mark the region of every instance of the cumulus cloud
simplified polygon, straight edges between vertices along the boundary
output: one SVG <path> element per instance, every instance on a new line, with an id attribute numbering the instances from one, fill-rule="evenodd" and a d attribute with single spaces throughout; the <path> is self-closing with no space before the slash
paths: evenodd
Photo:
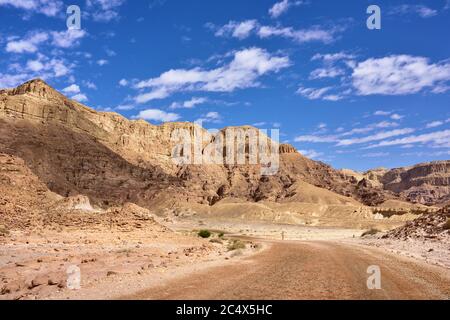
<path id="1" fill-rule="evenodd" d="M 247 20 L 242 22 L 232 21 L 221 27 L 218 27 L 211 23 L 206 24 L 207 27 L 215 32 L 215 36 L 220 37 L 233 37 L 241 40 L 247 38 L 253 34 L 257 35 L 259 38 L 264 39 L 272 37 L 283 37 L 294 41 L 298 43 L 317 42 L 330 43 L 335 40 L 335 34 L 343 29 L 337 27 L 328 29 L 318 26 L 313 26 L 307 29 L 295 29 L 291 27 L 271 26 L 260 25 L 256 20 Z"/>
<path id="2" fill-rule="evenodd" d="M 335 37 L 334 36 L 338 29 L 333 29 L 327 30 L 317 26 L 314 26 L 308 29 L 297 30 L 290 27 L 285 27 L 261 26 L 258 31 L 259 38 L 267 38 L 277 36 L 287 38 L 299 43 L 303 43 L 316 41 L 325 43 L 329 43 L 333 41 Z"/>
<path id="3" fill-rule="evenodd" d="M 71 85 L 67 87 L 62 90 L 64 93 L 71 94 L 76 94 L 80 93 L 80 87 L 78 85 L 74 84 Z"/>
<path id="4" fill-rule="evenodd" d="M 303 1 L 297 1 L 293 2 L 289 0 L 283 0 L 281 1 L 276 3 L 269 9 L 269 13 L 272 18 L 277 18 L 288 11 L 292 6 L 296 6 L 300 5 L 304 3 Z"/>
<path id="5" fill-rule="evenodd" d="M 373 115 L 378 116 L 388 116 L 392 114 L 392 112 L 391 111 L 387 111 L 379 110 L 373 113 L 375 114 Z"/>
<path id="6" fill-rule="evenodd" d="M 327 63 L 333 63 L 340 60 L 352 60 L 356 58 L 356 56 L 352 54 L 350 54 L 343 52 L 337 52 L 339 53 L 327 54 L 316 54 L 310 59 L 313 61 L 321 60 Z"/>
<path id="7" fill-rule="evenodd" d="M 25 10 L 27 14 L 38 13 L 53 17 L 63 12 L 63 2 L 59 0 L 0 0 L 0 6 L 13 7 L 13 8 Z"/>
<path id="8" fill-rule="evenodd" d="M 320 152 L 314 151 L 316 150 L 299 150 L 298 152 L 307 157 L 311 159 L 316 159 L 322 157 L 324 154 Z"/>
<path id="9" fill-rule="evenodd" d="M 434 144 L 438 146 L 445 146 L 449 144 L 450 138 L 450 130 L 444 130 L 442 131 L 438 131 L 430 133 L 418 135 L 413 135 L 398 139 L 392 140 L 383 141 L 377 144 L 369 146 L 368 148 L 384 147 L 401 145 L 405 145 L 430 143 Z"/>
<path id="10" fill-rule="evenodd" d="M 86 36 L 86 32 L 83 30 L 70 29 L 65 31 L 55 32 L 56 31 L 51 32 L 52 37 L 53 39 L 51 43 L 57 47 L 64 48 L 68 48 L 73 47 L 79 45 L 79 40 Z"/>
<path id="11" fill-rule="evenodd" d="M 86 95 L 82 93 L 78 93 L 78 94 L 72 96 L 71 99 L 75 100 L 79 102 L 84 102 L 88 101 L 88 99 Z"/>
<path id="12" fill-rule="evenodd" d="M 231 21 L 227 24 L 221 27 L 215 32 L 215 36 L 222 37 L 229 36 L 234 37 L 240 39 L 244 39 L 250 36 L 251 32 L 257 28 L 258 24 L 256 20 L 249 20 L 241 22 Z"/>
<path id="13" fill-rule="evenodd" d="M 156 109 L 148 109 L 146 110 L 140 111 L 138 115 L 135 118 L 147 120 L 152 120 L 158 122 L 167 122 L 176 121 L 180 119 L 180 115 L 173 113 L 168 113 L 162 110 Z"/>
<path id="14" fill-rule="evenodd" d="M 403 129 L 399 129 L 388 131 L 376 133 L 376 134 L 364 137 L 358 138 L 346 139 L 340 140 L 337 144 L 337 146 L 350 146 L 350 145 L 367 143 L 369 142 L 382 140 L 388 138 L 409 134 L 414 132 L 415 130 L 411 128 L 405 128 Z"/>
<path id="15" fill-rule="evenodd" d="M 441 126 L 444 124 L 444 121 L 434 121 L 432 122 L 431 122 L 427 124 L 426 123 L 426 128 L 433 128 Z"/>
<path id="16" fill-rule="evenodd" d="M 423 18 L 430 18 L 436 16 L 438 13 L 438 11 L 434 9 L 428 7 L 424 5 L 416 5 L 405 4 L 397 6 L 396 6 L 392 8 L 389 12 L 389 14 L 394 15 L 417 15 Z"/>
<path id="17" fill-rule="evenodd" d="M 170 108 L 173 109 L 184 108 L 189 109 L 193 108 L 198 105 L 203 104 L 208 101 L 208 99 L 203 97 L 193 97 L 192 99 L 182 102 L 184 103 L 175 102 L 171 104 Z"/>
<path id="18" fill-rule="evenodd" d="M 34 32 L 22 39 L 18 39 L 15 37 L 10 38 L 6 46 L 6 51 L 12 53 L 33 53 L 38 51 L 38 46 L 49 39 L 49 35 L 45 32 Z"/>
<path id="19" fill-rule="evenodd" d="M 357 64 L 353 71 L 352 78 L 353 85 L 357 90 L 360 95 L 372 95 L 376 94 L 385 95 L 404 95 L 417 93 L 427 88 L 432 88 L 446 81 L 450 80 L 450 62 L 431 64 L 428 59 L 423 57 L 416 57 L 408 55 L 393 55 L 387 57 L 376 59 L 372 58 Z"/>
<path id="20" fill-rule="evenodd" d="M 0 73 L 0 88 L 9 88 L 16 87 L 17 85 L 22 83 L 30 79 L 30 74 L 25 73 L 17 74 L 6 74 Z"/>
<path id="21" fill-rule="evenodd" d="M 218 112 L 212 111 L 202 116 L 204 117 L 201 118 L 196 120 L 195 123 L 197 123 L 201 125 L 203 123 L 211 122 L 214 123 L 219 123 L 221 120 L 221 116 Z"/>
<path id="22" fill-rule="evenodd" d="M 297 95 L 298 94 L 310 100 L 315 100 L 320 99 L 330 101 L 338 101 L 342 99 L 344 97 L 338 94 L 330 94 L 329 91 L 333 89 L 333 87 L 313 88 L 300 87 L 297 91 Z"/>
<path id="23" fill-rule="evenodd" d="M 98 61 L 97 59 L 97 63 L 99 66 L 103 66 L 109 63 L 109 61 L 105 59 L 99 59 Z"/>
<path id="24" fill-rule="evenodd" d="M 316 79 L 329 78 L 333 78 L 344 75 L 345 74 L 344 70 L 341 69 L 336 67 L 330 67 L 328 68 L 319 68 L 312 71 L 310 75 L 310 79 Z"/>
<path id="25" fill-rule="evenodd" d="M 359 136 L 357 135 L 365 134 L 380 129 L 385 129 L 399 126 L 397 123 L 382 121 L 383 122 L 373 123 L 361 128 L 357 128 L 347 131 L 343 128 L 340 129 L 338 134 L 330 135 L 325 135 L 315 134 L 298 136 L 294 139 L 296 142 L 319 143 L 332 143 L 339 147 L 361 144 L 365 144 L 397 136 L 406 135 L 415 131 L 415 129 L 407 128 L 384 131 L 376 132 L 376 133 L 364 136 Z"/>
<path id="26" fill-rule="evenodd" d="M 63 93 L 70 96 L 70 98 L 79 102 L 84 102 L 88 101 L 88 97 L 83 93 L 82 93 L 80 88 L 77 84 L 72 84 L 62 90 Z"/>
<path id="27" fill-rule="evenodd" d="M 92 17 L 93 20 L 99 22 L 109 22 L 113 20 L 116 20 L 120 18 L 119 9 L 127 0 L 86 0 L 86 5 L 88 12 L 88 16 Z"/>
<path id="28" fill-rule="evenodd" d="M 43 32 L 44 31 L 36 32 L 31 32 L 21 39 L 21 38 L 14 36 L 7 39 L 6 51 L 10 53 L 35 53 L 39 51 L 39 46 L 51 40 L 52 45 L 59 48 L 68 48 L 73 47 L 79 45 L 79 41 L 86 35 L 86 32 L 82 30 L 67 30 L 58 32 L 57 31 Z"/>
<path id="29" fill-rule="evenodd" d="M 139 89 L 151 89 L 150 92 L 140 94 L 134 99 L 139 103 L 144 103 L 152 100 L 165 98 L 176 92 L 187 91 L 228 92 L 251 87 L 256 87 L 260 85 L 258 79 L 265 74 L 272 72 L 276 72 L 291 65 L 288 56 L 275 56 L 260 48 L 250 48 L 239 51 L 233 53 L 233 60 L 229 63 L 221 67 L 215 69 L 207 70 L 199 68 L 189 69 L 174 69 L 163 73 L 159 77 L 141 81 L 135 87 Z"/>

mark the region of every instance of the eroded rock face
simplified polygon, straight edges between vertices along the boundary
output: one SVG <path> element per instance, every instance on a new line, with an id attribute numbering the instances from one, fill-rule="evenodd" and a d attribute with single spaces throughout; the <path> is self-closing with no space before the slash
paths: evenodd
<path id="1" fill-rule="evenodd" d="M 402 199 L 413 203 L 417 203 L 429 205 L 440 204 L 444 203 L 450 200 L 450 161 L 437 161 L 439 162 L 423 163 L 410 167 L 402 168 L 398 168 L 390 170 L 373 170 L 365 173 L 366 179 L 374 185 L 381 186 L 384 190 L 392 192 L 396 194 Z"/>

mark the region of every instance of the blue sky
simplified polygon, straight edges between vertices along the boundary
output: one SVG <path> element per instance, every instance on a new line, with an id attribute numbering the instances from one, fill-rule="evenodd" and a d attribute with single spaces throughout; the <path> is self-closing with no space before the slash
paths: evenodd
<path id="1" fill-rule="evenodd" d="M 363 170 L 375 167 L 398 167 L 426 161 L 450 159 L 450 0 L 423 1 L 303 0 L 182 0 L 82 0 L 78 1 L 42 0 L 0 0 L 0 87 L 12 87 L 32 78 L 40 77 L 59 90 L 91 107 L 101 111 L 115 111 L 131 119 L 142 118 L 156 124 L 162 121 L 202 121 L 205 128 L 220 128 L 225 126 L 250 124 L 265 129 L 279 128 L 282 141 L 291 143 L 307 156 L 326 162 L 336 167 Z M 82 11 L 81 30 L 66 30 L 66 8 L 73 4 L 78 5 Z M 374 3 L 382 9 L 382 30 L 370 30 L 366 27 L 367 7 Z"/>

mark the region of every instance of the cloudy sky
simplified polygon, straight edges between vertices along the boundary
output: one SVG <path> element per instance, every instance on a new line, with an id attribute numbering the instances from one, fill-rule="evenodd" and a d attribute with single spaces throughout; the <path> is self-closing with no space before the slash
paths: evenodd
<path id="1" fill-rule="evenodd" d="M 205 128 L 220 128 L 225 126 L 250 124 L 265 129 L 280 128 L 281 140 L 292 144 L 307 156 L 329 163 L 336 167 L 363 170 L 375 167 L 398 167 L 420 162 L 450 158 L 450 0 L 419 1 L 311 0 L 141 0 L 137 1 L 125 0 L 0 0 L 0 87 L 12 87 L 32 78 L 40 77 L 68 96 L 100 111 L 115 111 L 131 119 L 141 118 L 156 124 L 165 121 L 202 121 Z M 367 7 L 371 4 L 378 4 L 382 11 L 382 30 L 370 30 L 366 27 Z M 66 8 L 73 4 L 78 5 L 82 11 L 81 30 L 66 30 Z"/>

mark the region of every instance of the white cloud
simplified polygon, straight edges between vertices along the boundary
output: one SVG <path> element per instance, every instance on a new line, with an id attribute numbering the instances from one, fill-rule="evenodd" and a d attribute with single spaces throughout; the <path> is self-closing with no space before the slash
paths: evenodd
<path id="1" fill-rule="evenodd" d="M 393 114 L 389 117 L 393 120 L 400 120 L 404 118 L 405 117 L 396 113 L 394 114 Z"/>
<path id="2" fill-rule="evenodd" d="M 331 143 L 336 142 L 336 139 L 338 139 L 334 136 L 327 136 L 309 135 L 301 135 L 303 136 L 299 136 L 295 137 L 294 141 L 296 142 L 300 142 L 319 143 Z"/>
<path id="3" fill-rule="evenodd" d="M 198 105 L 203 104 L 208 101 L 208 99 L 203 97 L 193 97 L 193 98 L 187 101 L 185 101 L 182 103 L 174 102 L 170 107 L 171 109 L 186 108 L 188 109 L 193 108 Z"/>
<path id="4" fill-rule="evenodd" d="M 297 91 L 297 93 L 310 100 L 315 100 L 320 99 L 330 101 L 338 101 L 342 99 L 344 98 L 340 95 L 332 94 L 328 94 L 329 91 L 333 89 L 332 87 L 316 88 L 310 88 L 300 87 Z"/>
<path id="5" fill-rule="evenodd" d="M 9 74 L 4 74 L 0 73 L 0 88 L 12 88 L 17 86 L 17 85 L 22 83 L 30 79 L 30 74 L 24 73 L 19 74 L 17 73 L 13 75 Z"/>
<path id="6" fill-rule="evenodd" d="M 405 15 L 416 14 L 423 18 L 430 18 L 435 16 L 438 14 L 438 10 L 432 9 L 424 5 L 414 5 L 404 4 L 395 7 L 390 10 L 389 13 L 395 15 Z"/>
<path id="7" fill-rule="evenodd" d="M 18 37 L 9 37 L 7 43 L 6 47 L 6 51 L 12 53 L 34 53 L 38 51 L 40 45 L 50 40 L 51 40 L 53 45 L 60 48 L 68 48 L 79 45 L 79 40 L 83 38 L 86 34 L 86 32 L 82 30 L 65 30 L 67 31 L 33 32 L 30 33 L 22 39 Z"/>
<path id="8" fill-rule="evenodd" d="M 323 153 L 315 151 L 316 150 L 299 150 L 298 152 L 304 156 L 311 159 L 316 159 L 324 155 L 323 154 Z"/>
<path id="9" fill-rule="evenodd" d="M 147 120 L 151 120 L 159 122 L 169 122 L 176 121 L 180 119 L 180 115 L 173 113 L 168 113 L 162 110 L 156 109 L 149 109 L 141 111 L 140 111 L 138 115 L 134 118 L 137 118 Z"/>
<path id="10" fill-rule="evenodd" d="M 362 155 L 362 157 L 367 158 L 379 158 L 386 157 L 390 155 L 390 153 L 386 152 L 379 152 L 375 153 L 369 153 Z"/>
<path id="11" fill-rule="evenodd" d="M 435 121 L 428 123 L 426 126 L 426 128 L 433 128 L 438 127 L 443 125 L 445 123 L 442 121 Z"/>
<path id="12" fill-rule="evenodd" d="M 344 139 L 339 141 L 337 145 L 338 146 L 347 146 L 357 144 L 361 144 L 393 137 L 403 135 L 409 134 L 415 131 L 414 129 L 410 128 L 406 128 L 404 129 L 398 129 L 390 131 L 376 133 L 376 134 L 360 138 Z"/>
<path id="13" fill-rule="evenodd" d="M 37 60 L 31 60 L 27 61 L 27 68 L 31 70 L 32 71 L 37 72 L 42 70 L 43 68 L 44 70 L 44 65 L 41 61 Z"/>
<path id="14" fill-rule="evenodd" d="M 259 38 L 263 39 L 276 36 L 290 39 L 299 43 L 313 42 L 316 41 L 326 43 L 334 41 L 335 37 L 335 33 L 339 32 L 343 28 L 335 28 L 327 30 L 322 28 L 319 26 L 314 26 L 308 29 L 303 29 L 297 30 L 291 27 L 269 26 L 262 26 L 255 20 L 247 20 L 242 22 L 232 21 L 221 27 L 217 27 L 211 23 L 207 23 L 206 26 L 207 27 L 215 32 L 215 36 L 220 37 L 234 37 L 242 40 L 249 37 L 254 32 Z"/>
<path id="15" fill-rule="evenodd" d="M 26 70 L 18 66 L 17 72 L 32 72 L 29 78 L 34 78 L 39 77 L 45 79 L 52 78 L 56 77 L 56 78 L 68 75 L 72 72 L 73 64 L 67 62 L 66 60 L 54 58 L 50 59 L 42 54 L 38 54 L 38 58 L 34 60 L 28 60 L 26 64 Z"/>
<path id="16" fill-rule="evenodd" d="M 97 63 L 99 66 L 103 66 L 109 63 L 109 61 L 104 59 L 99 59 L 98 61 L 97 59 Z"/>
<path id="17" fill-rule="evenodd" d="M 303 43 L 317 41 L 325 43 L 331 43 L 334 39 L 334 33 L 338 30 L 326 30 L 316 26 L 309 29 L 297 30 L 290 27 L 284 27 L 286 28 L 267 26 L 263 26 L 258 29 L 258 34 L 260 38 L 267 38 L 275 36 L 278 36 L 291 39 L 299 43 Z"/>
<path id="18" fill-rule="evenodd" d="M 119 105 L 114 109 L 122 111 L 126 111 L 134 109 L 135 107 L 134 105 L 126 104 L 121 104 L 123 105 Z"/>
<path id="19" fill-rule="evenodd" d="M 68 48 L 76 46 L 80 45 L 79 44 L 79 40 L 86 36 L 86 32 L 83 30 L 70 29 L 68 30 L 57 32 L 55 31 L 51 32 L 51 34 L 53 38 L 52 44 L 58 47 L 63 48 Z"/>
<path id="20" fill-rule="evenodd" d="M 300 5 L 304 3 L 303 1 L 298 1 L 292 2 L 289 0 L 283 0 L 281 1 L 276 3 L 269 9 L 269 13 L 272 18 L 277 18 L 288 11 L 292 6 L 296 6 Z"/>
<path id="21" fill-rule="evenodd" d="M 90 81 L 83 81 L 83 84 L 88 88 L 93 90 L 97 90 L 97 88 L 96 84 Z"/>
<path id="22" fill-rule="evenodd" d="M 75 95 L 70 98 L 79 102 L 84 102 L 88 101 L 88 99 L 86 95 L 82 93 L 79 93 Z"/>
<path id="23" fill-rule="evenodd" d="M 29 14 L 36 13 L 40 13 L 45 15 L 53 17 L 58 15 L 59 13 L 63 12 L 63 2 L 59 0 L 0 0 L 0 6 L 8 6 L 24 10 Z"/>
<path id="24" fill-rule="evenodd" d="M 62 90 L 64 93 L 71 94 L 76 94 L 80 93 L 80 87 L 78 85 L 74 84 L 71 85 L 67 87 Z"/>
<path id="25" fill-rule="evenodd" d="M 163 99 L 176 92 L 187 91 L 230 92 L 240 89 L 259 86 L 258 78 L 266 74 L 272 72 L 276 72 L 291 65 L 288 56 L 275 56 L 260 48 L 249 48 L 234 53 L 234 58 L 230 63 L 216 69 L 206 70 L 200 68 L 188 69 L 176 69 L 165 72 L 158 77 L 139 82 L 136 86 L 139 89 L 151 88 L 151 92 L 140 94 L 134 99 L 139 103 L 144 103 L 156 99 Z"/>
<path id="26" fill-rule="evenodd" d="M 201 118 L 196 120 L 195 123 L 197 123 L 201 125 L 203 123 L 210 122 L 217 123 L 221 121 L 221 117 L 219 113 L 218 112 L 212 111 L 213 112 L 209 112 L 206 114 Z"/>
<path id="27" fill-rule="evenodd" d="M 389 111 L 385 111 L 379 110 L 373 113 L 375 114 L 373 115 L 378 116 L 388 116 L 392 114 L 393 113 Z"/>
<path id="28" fill-rule="evenodd" d="M 344 75 L 345 74 L 344 70 L 341 69 L 336 67 L 330 67 L 328 68 L 321 68 L 313 70 L 310 75 L 310 79 L 318 79 L 329 78 L 333 78 Z"/>
<path id="29" fill-rule="evenodd" d="M 33 53 L 37 51 L 39 45 L 49 39 L 49 35 L 44 32 L 34 32 L 24 38 L 25 39 L 17 40 L 16 38 L 12 39 L 7 43 L 6 47 L 6 51 L 12 53 Z"/>
<path id="30" fill-rule="evenodd" d="M 352 60 L 356 58 L 356 56 L 351 54 L 348 54 L 344 52 L 337 52 L 339 53 L 329 54 L 315 54 L 311 59 L 312 61 L 321 60 L 327 63 L 333 63 L 340 60 Z"/>
<path id="31" fill-rule="evenodd" d="M 88 12 L 88 16 L 91 16 L 94 21 L 101 22 L 109 22 L 113 20 L 116 20 L 120 18 L 119 9 L 125 2 L 125 0 L 86 0 L 86 4 Z"/>
<path id="32" fill-rule="evenodd" d="M 230 36 L 240 39 L 245 39 L 250 35 L 253 30 L 257 28 L 258 24 L 256 20 L 248 20 L 241 22 L 231 21 L 227 24 L 220 28 L 216 31 L 215 36 L 221 37 Z"/>
<path id="33" fill-rule="evenodd" d="M 383 129 L 397 127 L 397 123 L 382 121 L 384 122 L 373 123 L 361 128 L 355 128 L 349 131 L 345 131 L 342 127 L 339 131 L 339 134 L 331 135 L 320 135 L 316 134 L 299 136 L 295 138 L 295 142 L 322 143 L 334 143 L 338 146 L 347 146 L 357 144 L 361 144 L 393 137 L 412 133 L 415 130 L 410 128 L 399 129 L 388 131 L 382 131 L 368 136 L 351 138 L 345 138 L 347 137 L 362 134 L 366 134 L 377 129 Z"/>
<path id="34" fill-rule="evenodd" d="M 129 82 L 125 79 L 121 79 L 119 82 L 119 85 L 124 87 L 128 85 Z"/>
<path id="35" fill-rule="evenodd" d="M 446 145 L 450 140 L 450 130 L 445 130 L 441 131 L 419 135 L 414 135 L 399 139 L 393 140 L 383 141 L 377 144 L 369 146 L 368 148 L 385 147 L 390 146 L 403 145 L 407 145 L 420 143 L 422 144 L 430 142 L 437 145 Z"/>
<path id="36" fill-rule="evenodd" d="M 392 56 L 376 59 L 372 58 L 358 64 L 353 71 L 352 77 L 353 85 L 358 91 L 359 95 L 371 95 L 375 94 L 388 95 L 402 95 L 418 93 L 426 88 L 432 88 L 446 81 L 450 80 L 450 63 L 430 64 L 428 59 L 423 57 L 417 57 L 406 55 L 392 55 Z"/>

